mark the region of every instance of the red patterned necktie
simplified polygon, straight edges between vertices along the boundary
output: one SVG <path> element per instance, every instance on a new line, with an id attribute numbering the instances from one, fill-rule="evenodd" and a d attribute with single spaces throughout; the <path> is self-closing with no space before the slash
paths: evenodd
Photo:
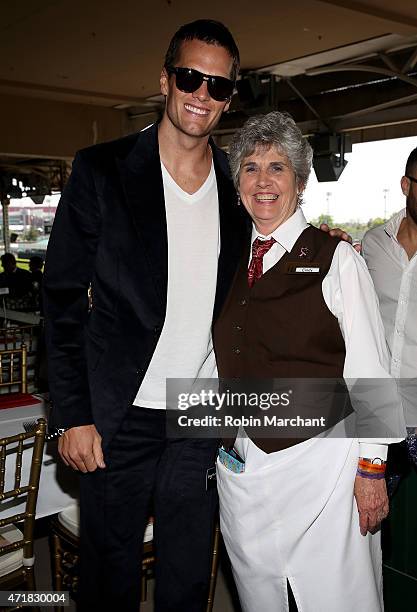
<path id="1" fill-rule="evenodd" d="M 269 240 L 262 240 L 258 238 L 255 239 L 252 245 L 252 258 L 250 264 L 248 268 L 248 284 L 250 289 L 258 279 L 262 277 L 263 271 L 263 257 L 270 249 L 276 241 L 272 236 Z"/>

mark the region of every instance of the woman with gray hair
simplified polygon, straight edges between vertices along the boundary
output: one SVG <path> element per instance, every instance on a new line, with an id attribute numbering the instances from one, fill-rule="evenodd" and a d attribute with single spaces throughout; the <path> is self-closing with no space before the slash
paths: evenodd
<path id="1" fill-rule="evenodd" d="M 252 234 L 222 312 L 214 327 L 214 341 L 220 379 L 327 379 L 331 392 L 324 396 L 320 409 L 325 415 L 331 408 L 342 378 L 389 378 L 387 353 L 377 300 L 365 263 L 351 246 L 307 224 L 300 205 L 312 164 L 312 150 L 289 114 L 273 112 L 251 118 L 235 136 L 230 148 L 231 171 L 241 201 L 252 219 Z M 376 530 L 389 511 L 384 476 L 387 444 L 397 439 L 372 439 L 317 437 L 308 438 L 296 431 L 285 438 L 258 438 L 255 428 L 246 432 L 241 428 L 235 441 L 221 449 L 217 466 L 222 530 L 244 612 L 283 612 L 288 610 L 288 592 L 292 592 L 299 612 L 351 612 L 361 609 L 374 612 L 383 610 L 380 537 Z M 400 415 L 401 406 L 394 392 L 389 408 Z"/>

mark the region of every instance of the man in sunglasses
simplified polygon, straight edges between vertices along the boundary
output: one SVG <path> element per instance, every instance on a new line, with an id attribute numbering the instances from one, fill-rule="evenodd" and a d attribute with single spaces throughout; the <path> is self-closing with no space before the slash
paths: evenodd
<path id="1" fill-rule="evenodd" d="M 406 207 L 391 218 L 386 224 L 370 230 L 365 234 L 362 244 L 362 252 L 371 274 L 380 303 L 381 315 L 385 329 L 385 333 L 391 356 L 391 375 L 396 378 L 403 404 L 408 433 L 405 443 L 410 458 L 417 467 L 417 288 L 417 147 L 410 154 L 406 163 L 405 174 L 401 179 L 401 188 L 406 200 Z M 402 459 L 401 448 L 392 449 L 394 462 L 392 466 L 393 474 L 388 481 L 393 491 L 400 477 L 396 472 L 395 461 L 399 467 Z"/>
<path id="2" fill-rule="evenodd" d="M 206 485 L 207 471 L 215 465 L 216 440 L 169 440 L 165 434 L 165 378 L 193 378 L 217 376 L 211 337 L 212 318 L 218 313 L 232 279 L 243 242 L 245 221 L 236 200 L 225 155 L 208 137 L 230 103 L 239 66 L 239 52 L 228 28 L 215 21 L 201 20 L 181 27 L 170 43 L 159 82 L 167 103 L 161 122 L 137 134 L 79 151 L 57 212 L 47 254 L 44 281 L 50 387 L 54 405 L 54 424 L 64 432 L 58 444 L 64 462 L 80 472 L 81 544 L 80 610 L 109 609 L 137 612 L 139 606 L 141 543 L 150 513 L 155 516 L 156 577 L 155 610 L 159 612 L 201 612 L 206 609 L 217 490 Z M 87 290 L 91 287 L 92 307 L 89 313 Z"/>

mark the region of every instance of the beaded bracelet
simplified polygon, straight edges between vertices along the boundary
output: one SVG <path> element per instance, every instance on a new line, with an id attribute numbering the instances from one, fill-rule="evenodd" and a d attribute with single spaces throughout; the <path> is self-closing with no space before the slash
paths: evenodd
<path id="1" fill-rule="evenodd" d="M 384 479 L 385 475 L 386 466 L 386 462 L 379 458 L 373 459 L 364 458 L 360 458 L 358 463 L 357 474 L 362 477 L 377 480 Z"/>
<path id="2" fill-rule="evenodd" d="M 68 430 L 65 428 L 56 428 L 45 436 L 45 441 L 50 441 L 60 437 Z"/>

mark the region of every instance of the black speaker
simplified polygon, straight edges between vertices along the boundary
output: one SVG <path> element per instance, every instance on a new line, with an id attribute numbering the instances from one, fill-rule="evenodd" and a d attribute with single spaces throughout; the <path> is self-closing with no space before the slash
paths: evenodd
<path id="1" fill-rule="evenodd" d="M 348 163 L 344 156 L 346 152 L 351 152 L 352 148 L 350 136 L 345 134 L 324 133 L 322 134 L 316 134 L 312 139 L 312 145 L 314 153 L 313 160 L 313 165 L 318 182 L 326 182 L 337 181 Z"/>
<path id="2" fill-rule="evenodd" d="M 318 182 L 326 182 L 337 181 L 347 164 L 347 160 L 341 160 L 340 157 L 333 154 L 328 155 L 313 156 L 313 166 Z"/>

